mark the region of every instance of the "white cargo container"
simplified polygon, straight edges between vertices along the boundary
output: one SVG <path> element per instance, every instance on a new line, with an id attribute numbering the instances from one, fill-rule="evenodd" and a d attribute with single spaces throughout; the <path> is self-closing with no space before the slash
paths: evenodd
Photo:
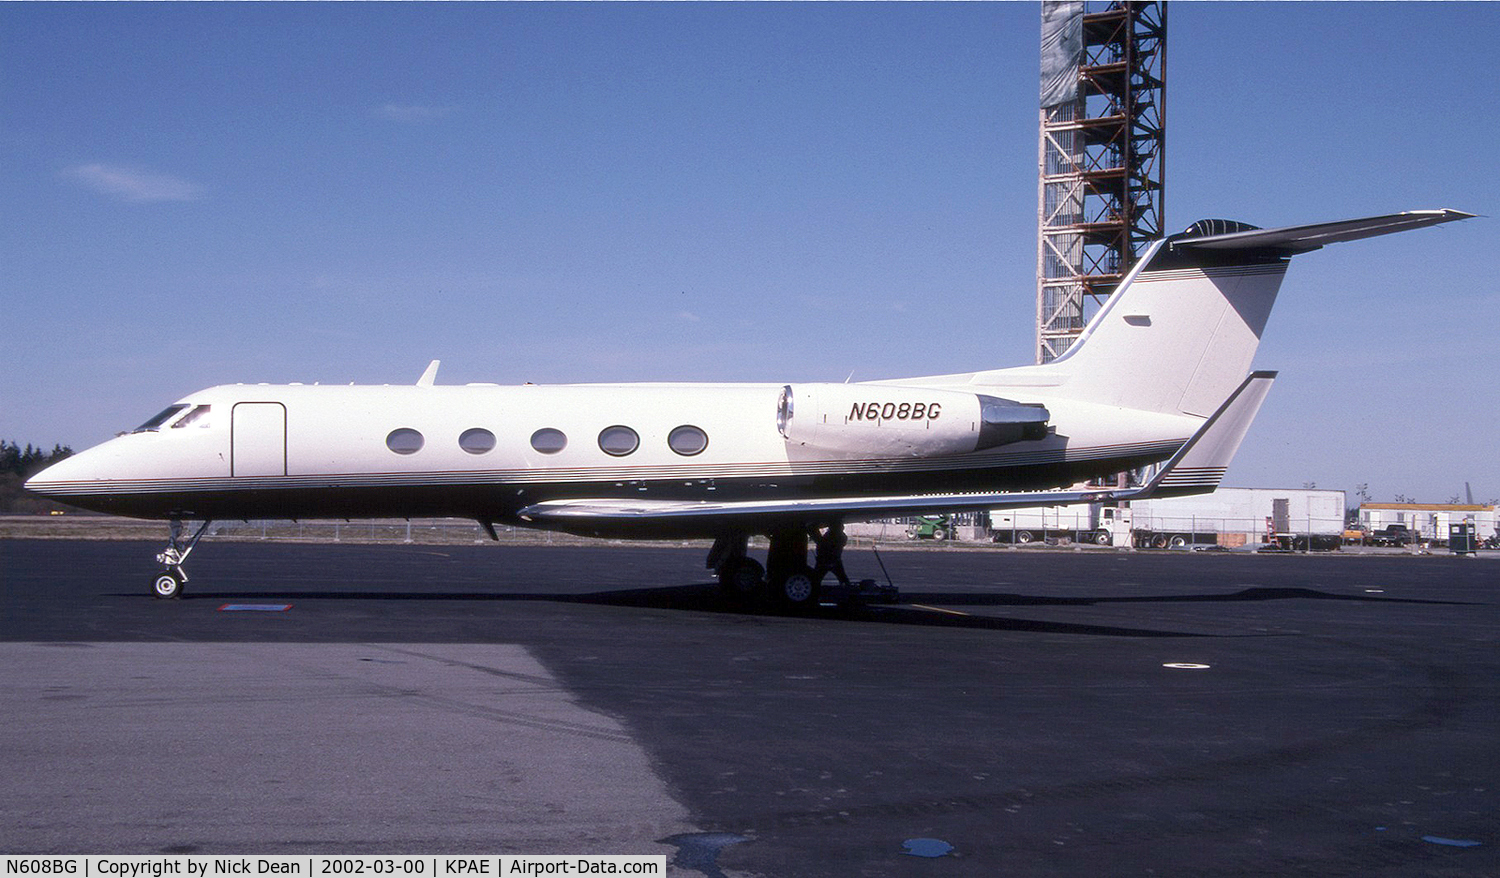
<path id="1" fill-rule="evenodd" d="M 1211 542 L 1221 546 L 1270 545 L 1299 549 L 1332 549 L 1340 546 L 1345 525 L 1345 492 L 1336 490 L 1306 489 L 1221 488 L 1209 494 L 1137 501 L 1131 503 L 1131 520 L 1136 545 L 1164 546 Z"/>
<path id="2" fill-rule="evenodd" d="M 1448 542 L 1449 525 L 1470 521 L 1475 522 L 1477 539 L 1482 542 L 1494 538 L 1497 530 L 1496 507 L 1492 505 L 1456 504 L 1366 503 L 1359 507 L 1359 521 L 1368 534 L 1392 525 L 1402 525 L 1414 532 L 1419 540 L 1442 545 Z"/>

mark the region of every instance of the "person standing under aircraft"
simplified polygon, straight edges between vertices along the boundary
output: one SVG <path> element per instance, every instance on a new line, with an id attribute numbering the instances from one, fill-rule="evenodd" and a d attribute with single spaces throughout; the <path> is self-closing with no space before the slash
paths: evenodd
<path id="1" fill-rule="evenodd" d="M 843 550 L 847 543 L 847 539 L 842 522 L 835 522 L 819 535 L 814 527 L 812 534 L 815 544 L 815 565 L 813 573 L 813 583 L 820 583 L 826 574 L 833 573 L 841 584 L 846 587 L 851 584 L 843 565 L 842 558 Z"/>

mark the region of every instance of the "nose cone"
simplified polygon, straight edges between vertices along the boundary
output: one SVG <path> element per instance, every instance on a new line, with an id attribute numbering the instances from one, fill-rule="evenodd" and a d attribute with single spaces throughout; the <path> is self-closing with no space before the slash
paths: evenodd
<path id="1" fill-rule="evenodd" d="M 61 463 L 56 463 L 47 467 L 23 483 L 23 488 L 30 492 L 44 496 L 53 496 L 49 491 L 57 485 L 57 479 L 55 472 Z"/>
<path id="2" fill-rule="evenodd" d="M 24 483 L 23 487 L 29 492 L 71 505 L 98 511 L 113 512 L 111 496 L 114 487 L 113 480 L 119 477 L 115 471 L 117 454 L 108 442 L 57 462 L 38 473 Z"/>
<path id="3" fill-rule="evenodd" d="M 26 490 L 47 498 L 93 511 L 144 518 L 166 517 L 180 510 L 180 500 L 171 490 L 173 472 L 163 466 L 175 465 L 177 459 L 160 451 L 156 433 L 122 435 L 60 461 L 39 472 L 24 484 Z"/>
<path id="4" fill-rule="evenodd" d="M 24 490 L 50 498 L 63 498 L 67 493 L 67 486 L 79 480 L 82 472 L 78 461 L 83 455 L 79 454 L 54 463 L 33 476 L 23 484 Z"/>

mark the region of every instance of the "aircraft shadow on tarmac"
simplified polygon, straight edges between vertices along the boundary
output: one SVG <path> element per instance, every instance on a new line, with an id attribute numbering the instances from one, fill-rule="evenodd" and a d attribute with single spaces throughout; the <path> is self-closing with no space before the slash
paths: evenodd
<path id="1" fill-rule="evenodd" d="M 753 617 L 794 617 L 834 622 L 851 621 L 952 628 L 1135 637 L 1190 637 L 1227 636 L 1190 632 L 1015 618 L 947 609 L 953 607 L 1083 607 L 1138 603 L 1255 602 L 1278 600 L 1324 600 L 1384 603 L 1466 605 L 1462 602 L 1340 594 L 1305 588 L 1254 587 L 1223 594 L 1174 594 L 1095 597 L 1069 597 L 1000 593 L 907 591 L 897 602 L 818 607 L 808 611 L 790 611 L 765 602 L 747 602 L 725 596 L 715 584 L 696 584 L 578 593 L 450 591 L 228 591 L 188 593 L 183 600 L 228 601 L 404 601 L 551 602 L 643 609 L 722 613 Z"/>

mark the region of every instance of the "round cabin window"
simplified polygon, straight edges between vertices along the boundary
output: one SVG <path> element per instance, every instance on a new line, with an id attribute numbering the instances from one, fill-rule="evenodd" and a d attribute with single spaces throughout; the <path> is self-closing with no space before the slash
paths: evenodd
<path id="1" fill-rule="evenodd" d="M 694 456 L 705 450 L 708 443 L 708 438 L 706 434 L 701 428 L 690 425 L 683 425 L 672 430 L 668 437 L 668 445 L 675 453 L 685 456 Z"/>
<path id="2" fill-rule="evenodd" d="M 563 450 L 567 443 L 567 437 L 563 432 L 554 428 L 544 428 L 536 431 L 531 437 L 530 443 L 535 451 L 545 454 L 555 454 Z"/>
<path id="3" fill-rule="evenodd" d="M 404 455 L 414 454 L 423 447 L 424 439 L 421 433 L 414 429 L 408 428 L 399 428 L 389 433 L 386 439 L 386 445 L 393 452 Z"/>
<path id="4" fill-rule="evenodd" d="M 463 432 L 460 436 L 458 442 L 460 447 L 468 453 L 477 455 L 486 453 L 494 449 L 496 445 L 496 438 L 491 431 L 481 428 L 473 428 Z"/>
<path id="5" fill-rule="evenodd" d="M 633 429 L 620 425 L 604 428 L 599 435 L 599 447 L 607 454 L 614 456 L 622 456 L 629 455 L 639 447 L 639 436 Z"/>

